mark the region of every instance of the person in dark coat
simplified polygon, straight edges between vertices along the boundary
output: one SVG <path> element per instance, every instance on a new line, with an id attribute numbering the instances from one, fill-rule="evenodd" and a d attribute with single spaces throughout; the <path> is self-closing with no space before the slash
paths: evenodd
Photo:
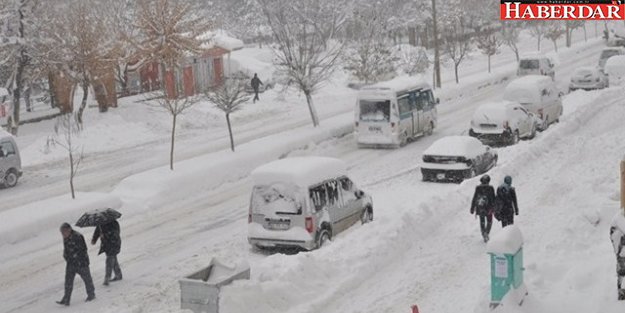
<path id="1" fill-rule="evenodd" d="M 122 279 L 122 273 L 116 256 L 119 254 L 121 246 L 120 227 L 118 221 L 112 221 L 112 222 L 105 224 L 96 227 L 91 242 L 94 246 L 99 238 L 101 242 L 99 254 L 106 253 L 106 260 L 104 285 L 108 286 L 110 281 L 117 281 Z M 111 275 L 114 270 L 115 276 L 112 280 Z"/>
<path id="2" fill-rule="evenodd" d="M 625 300 L 625 289 L 623 289 L 622 283 L 625 276 L 625 232 L 619 225 L 618 219 L 623 219 L 622 216 L 618 216 L 613 222 L 610 228 L 610 237 L 614 250 L 616 257 L 617 288 L 618 296 L 618 300 Z"/>
<path id="3" fill-rule="evenodd" d="M 90 264 L 86 244 L 83 235 L 72 229 L 68 223 L 64 223 L 60 228 L 60 231 L 63 237 L 64 249 L 63 255 L 66 262 L 65 285 L 65 293 L 62 299 L 56 303 L 63 305 L 69 306 L 75 276 L 78 274 L 84 282 L 87 294 L 87 302 L 95 299 L 95 290 L 89 267 Z"/>
<path id="4" fill-rule="evenodd" d="M 255 95 L 253 99 L 253 103 L 255 103 L 255 101 L 259 100 L 259 91 L 260 85 L 263 85 L 262 81 L 258 78 L 257 74 L 255 72 L 254 76 L 251 81 L 251 85 L 254 91 Z"/>
<path id="5" fill-rule="evenodd" d="M 514 224 L 514 216 L 519 214 L 517 199 L 515 188 L 511 186 L 512 180 L 512 176 L 506 176 L 504 179 L 504 183 L 498 187 L 496 197 L 497 197 L 496 212 L 498 218 L 501 222 L 503 227 Z"/>
<path id="6" fill-rule="evenodd" d="M 482 237 L 486 243 L 489 239 L 489 234 L 492 226 L 492 222 L 495 200 L 495 190 L 490 184 L 490 179 L 489 175 L 483 175 L 480 180 L 481 184 L 476 187 L 471 206 L 470 213 L 479 216 L 480 226 Z"/>

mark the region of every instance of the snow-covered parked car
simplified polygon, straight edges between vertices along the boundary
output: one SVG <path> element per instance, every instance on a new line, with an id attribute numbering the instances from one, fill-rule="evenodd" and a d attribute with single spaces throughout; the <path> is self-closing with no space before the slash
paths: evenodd
<path id="1" fill-rule="evenodd" d="M 365 223 L 373 221 L 373 205 L 371 197 L 357 187 L 347 175 L 346 164 L 339 159 L 320 157 L 296 157 L 278 160 L 264 165 L 252 171 L 253 187 L 249 210 L 248 242 L 258 248 L 283 248 L 292 247 L 310 250 L 318 248 L 338 234 L 358 222 Z"/>
<path id="2" fill-rule="evenodd" d="M 604 71 L 605 69 L 605 65 L 608 59 L 614 56 L 623 55 L 625 55 L 625 48 L 623 47 L 607 47 L 602 50 L 602 51 L 599 58 L 598 65 L 600 70 Z"/>
<path id="3" fill-rule="evenodd" d="M 504 100 L 512 101 L 518 103 L 529 112 L 534 113 L 542 121 L 539 125 L 539 131 L 547 129 L 549 125 L 558 121 L 563 112 L 562 99 L 562 93 L 558 90 L 554 81 L 544 76 L 534 75 L 530 75 L 515 79 L 507 85 L 504 91 Z"/>
<path id="4" fill-rule="evenodd" d="M 19 177 L 22 175 L 21 160 L 18 148 L 13 136 L 5 131 L 0 129 L 0 186 L 9 187 L 13 187 L 17 185 Z"/>
<path id="5" fill-rule="evenodd" d="M 618 56 L 614 56 L 608 59 L 605 66 L 605 72 L 609 79 L 611 84 L 616 85 L 621 85 L 625 84 L 625 55 L 620 55 Z"/>
<path id="6" fill-rule="evenodd" d="M 538 54 L 525 56 L 520 58 L 517 71 L 517 76 L 536 75 L 543 75 L 551 77 L 553 79 L 555 79 L 555 65 L 549 57 Z"/>
<path id="7" fill-rule="evenodd" d="M 489 145 L 507 145 L 516 144 L 521 138 L 528 139 L 532 139 L 536 134 L 538 124 L 538 120 L 533 113 L 529 112 L 518 103 L 504 100 L 503 102 L 487 103 L 480 106 L 475 112 L 471 121 L 471 127 L 469 131 L 469 135 L 478 139 L 483 143 Z"/>
<path id="8" fill-rule="evenodd" d="M 435 142 L 423 153 L 421 167 L 423 181 L 446 181 L 461 182 L 464 180 L 486 172 L 496 165 L 498 157 L 497 153 L 474 137 L 464 136 L 450 136 L 439 139 Z"/>
<path id="9" fill-rule="evenodd" d="M 578 89 L 588 90 L 595 89 L 601 89 L 609 87 L 608 77 L 601 71 L 595 67 L 581 67 L 576 69 L 571 78 L 569 86 L 569 91 L 574 91 Z"/>

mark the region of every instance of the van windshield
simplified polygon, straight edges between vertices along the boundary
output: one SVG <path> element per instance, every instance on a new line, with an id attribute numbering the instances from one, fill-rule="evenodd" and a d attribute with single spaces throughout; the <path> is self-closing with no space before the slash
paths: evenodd
<path id="1" fill-rule="evenodd" d="M 621 54 L 616 50 L 603 50 L 601 54 L 600 59 L 607 59 L 613 56 Z"/>
<path id="2" fill-rule="evenodd" d="M 300 201 L 298 201 L 299 188 L 294 185 L 281 183 L 276 183 L 268 186 L 257 186 L 253 189 L 251 202 L 252 212 L 266 215 L 281 214 L 302 214 L 302 206 Z"/>
<path id="3" fill-rule="evenodd" d="M 539 61 L 537 60 L 520 60 L 520 68 L 525 69 L 538 69 L 539 67 Z"/>
<path id="4" fill-rule="evenodd" d="M 389 121 L 390 117 L 390 100 L 381 101 L 361 100 L 360 103 L 360 121 L 376 122 L 380 122 Z"/>

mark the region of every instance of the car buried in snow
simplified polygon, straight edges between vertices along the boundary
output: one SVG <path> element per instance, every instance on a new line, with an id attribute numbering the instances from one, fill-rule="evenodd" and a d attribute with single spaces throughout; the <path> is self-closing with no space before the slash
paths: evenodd
<path id="1" fill-rule="evenodd" d="M 440 139 L 435 142 L 423 153 L 421 166 L 422 177 L 423 181 L 446 181 L 459 183 L 466 179 L 471 178 L 488 171 L 496 165 L 498 158 L 496 151 L 483 144 L 477 138 L 466 136 L 449 136 Z"/>
<path id="2" fill-rule="evenodd" d="M 469 130 L 469 136 L 477 138 L 483 143 L 490 146 L 507 145 L 512 145 L 518 143 L 520 139 L 531 139 L 535 137 L 539 121 L 533 113 L 529 112 L 516 102 L 506 101 L 501 102 L 487 103 L 480 106 L 475 112 L 471 121 L 471 127 Z"/>
<path id="3" fill-rule="evenodd" d="M 555 65 L 549 57 L 542 55 L 537 54 L 533 55 L 528 55 L 520 58 L 517 71 L 517 76 L 536 75 L 543 75 L 548 76 L 555 80 Z"/>
<path id="4" fill-rule="evenodd" d="M 16 186 L 20 177 L 22 176 L 21 159 L 18 147 L 13 136 L 5 131 L 0 129 L 0 186 L 7 188 Z"/>
<path id="5" fill-rule="evenodd" d="M 545 76 L 535 75 L 528 75 L 514 80 L 509 83 L 504 90 L 504 95 L 502 99 L 519 103 L 525 109 L 529 112 L 533 113 L 541 120 L 538 130 L 542 131 L 548 128 L 551 124 L 559 122 L 559 119 L 563 112 L 562 97 L 563 93 L 559 91 L 554 81 Z"/>
<path id="6" fill-rule="evenodd" d="M 338 159 L 319 157 L 295 157 L 278 160 L 259 167 L 252 172 L 253 187 L 248 216 L 248 242 L 253 246 L 260 249 L 277 248 L 298 248 L 309 250 L 319 248 L 335 236 L 358 222 L 365 224 L 373 220 L 373 205 L 371 197 L 357 187 L 347 175 L 346 164 Z"/>
<path id="7" fill-rule="evenodd" d="M 608 59 L 614 56 L 623 55 L 625 55 L 625 48 L 623 47 L 607 47 L 602 50 L 602 51 L 599 58 L 598 65 L 600 70 L 603 71 L 605 70 L 605 65 Z"/>
<path id="8" fill-rule="evenodd" d="M 577 69 L 576 69 L 571 78 L 569 86 L 569 91 L 571 92 L 580 89 L 586 90 L 601 89 L 609 87 L 609 83 L 607 75 L 595 67 L 582 67 Z"/>
<path id="9" fill-rule="evenodd" d="M 612 84 L 617 85 L 621 85 L 625 84 L 625 55 L 621 55 L 615 56 L 609 58 L 606 62 L 605 68 L 605 72 L 609 79 Z"/>

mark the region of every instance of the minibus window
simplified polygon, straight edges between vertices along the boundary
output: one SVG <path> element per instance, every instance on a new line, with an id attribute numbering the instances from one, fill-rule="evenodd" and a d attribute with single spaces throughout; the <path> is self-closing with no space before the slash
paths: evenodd
<path id="1" fill-rule="evenodd" d="M 378 122 L 389 121 L 390 117 L 390 100 L 378 101 L 360 100 L 360 120 L 365 121 Z"/>
<path id="2" fill-rule="evenodd" d="M 537 69 L 539 68 L 539 64 L 538 60 L 521 60 L 520 63 L 519 67 L 523 69 Z"/>
<path id="3" fill-rule="evenodd" d="M 409 113 L 412 111 L 412 110 L 409 99 L 407 96 L 397 100 L 400 114 Z"/>
<path id="4" fill-rule="evenodd" d="M 327 182 L 327 187 L 329 204 L 330 206 L 335 205 L 339 205 L 340 198 L 339 197 L 339 193 L 338 184 L 336 181 L 332 181 L 328 183 Z"/>

